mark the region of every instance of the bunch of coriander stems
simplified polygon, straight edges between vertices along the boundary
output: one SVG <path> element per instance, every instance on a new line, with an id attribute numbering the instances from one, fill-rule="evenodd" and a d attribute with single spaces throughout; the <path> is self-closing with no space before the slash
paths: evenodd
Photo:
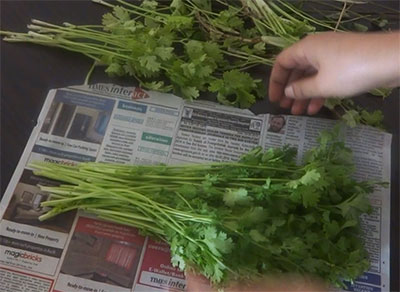
<path id="1" fill-rule="evenodd" d="M 281 172 L 294 179 L 302 176 L 306 172 L 302 168 L 294 166 L 285 168 L 237 163 L 219 163 L 180 165 L 131 166 L 97 163 L 83 163 L 78 166 L 62 166 L 37 162 L 31 164 L 36 175 L 43 176 L 64 182 L 71 183 L 57 187 L 40 186 L 42 190 L 51 193 L 51 200 L 41 203 L 46 207 L 55 207 L 38 219 L 45 220 L 64 212 L 79 208 L 96 214 L 103 218 L 138 227 L 148 229 L 158 235 L 164 235 L 164 231 L 156 226 L 156 218 L 152 216 L 154 211 L 160 211 L 170 219 L 176 218 L 180 220 L 207 223 L 211 223 L 213 218 L 195 213 L 191 205 L 177 190 L 184 185 L 199 186 L 205 180 L 207 175 L 217 174 L 220 170 L 232 167 L 239 167 L 245 169 L 252 169 Z M 249 178 L 232 177 L 214 186 L 214 189 L 222 194 L 228 189 L 252 187 L 265 184 L 267 177 Z M 151 195 L 163 190 L 175 192 L 176 196 L 187 206 L 188 211 L 181 211 L 164 204 L 158 203 L 151 199 Z M 290 178 L 269 178 L 271 182 L 282 183 L 290 182 Z M 89 198 L 100 198 L 98 202 L 94 201 L 80 205 L 80 201 Z M 128 219 L 139 220 L 134 222 Z"/>
<path id="2" fill-rule="evenodd" d="M 48 212 L 40 216 L 39 220 L 45 220 L 66 212 L 79 209 L 95 215 L 99 218 L 137 228 L 164 241 L 166 228 L 173 230 L 197 245 L 205 245 L 192 238 L 185 232 L 186 224 L 193 223 L 199 223 L 211 226 L 219 226 L 239 236 L 244 236 L 223 221 L 234 218 L 223 218 L 221 222 L 213 216 L 198 214 L 188 201 L 177 191 L 184 185 L 201 186 L 201 182 L 205 180 L 207 175 L 218 174 L 223 169 L 234 167 L 279 172 L 294 179 L 302 176 L 306 171 L 302 168 L 295 165 L 283 168 L 269 166 L 255 165 L 234 162 L 201 164 L 140 166 L 99 163 L 82 163 L 77 166 L 68 166 L 37 162 L 29 164 L 34 170 L 34 174 L 67 183 L 56 187 L 46 186 L 40 186 L 41 190 L 50 193 L 51 199 L 40 204 L 44 207 L 52 207 Z M 227 189 L 244 188 L 265 185 L 267 178 L 246 178 L 234 177 L 213 186 L 213 189 L 219 191 L 222 195 Z M 160 192 L 165 190 L 175 194 L 177 199 L 182 201 L 186 206 L 184 210 L 178 209 L 152 199 L 152 195 Z M 237 274 L 223 263 L 205 247 L 201 249 L 232 273 Z M 295 266 L 301 271 L 301 267 L 286 258 L 276 255 L 276 260 L 283 261 Z M 285 183 L 291 180 L 287 178 L 268 178 L 273 183 Z M 250 239 L 253 244 L 262 249 L 268 249 L 254 240 Z"/>

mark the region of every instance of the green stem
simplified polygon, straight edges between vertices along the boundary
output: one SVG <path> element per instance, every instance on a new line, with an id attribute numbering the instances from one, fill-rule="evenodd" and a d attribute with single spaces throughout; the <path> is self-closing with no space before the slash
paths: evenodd
<path id="1" fill-rule="evenodd" d="M 84 85 L 88 85 L 89 84 L 89 80 L 95 68 L 98 64 L 98 62 L 96 61 L 94 61 L 89 70 L 86 76 L 84 81 Z"/>

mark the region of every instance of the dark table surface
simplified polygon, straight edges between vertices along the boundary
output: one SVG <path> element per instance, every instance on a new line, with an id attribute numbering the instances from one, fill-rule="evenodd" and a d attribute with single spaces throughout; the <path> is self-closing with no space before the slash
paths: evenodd
<path id="1" fill-rule="evenodd" d="M 0 61 L 1 73 L 0 77 L 1 97 L 1 144 L 0 148 L 1 170 L 0 183 L 1 189 L 0 198 L 4 193 L 34 126 L 49 89 L 82 84 L 87 73 L 92 63 L 86 57 L 70 52 L 28 44 L 11 44 L 1 41 L 0 46 L 1 56 Z M 0 24 L 1 30 L 19 31 L 26 31 L 26 26 L 32 18 L 58 23 L 65 21 L 78 24 L 99 23 L 102 15 L 108 10 L 102 6 L 94 4 L 87 0 L 63 1 L 59 0 L 45 1 L 22 1 L 0 0 Z M 399 208 L 399 91 L 397 88 L 385 102 L 382 109 L 385 116 L 385 125 L 388 131 L 393 134 L 392 148 L 391 183 L 391 291 L 399 291 L 399 225 L 400 219 Z M 133 85 L 132 81 L 125 79 L 113 79 L 108 77 L 99 69 L 94 72 L 91 82 L 110 82 L 122 85 Z M 255 113 L 277 112 L 288 113 L 264 101 L 255 108 Z M 380 106 L 376 99 L 362 97 L 361 102 L 370 107 Z M 387 1 L 393 8 L 398 8 L 399 0 Z M 326 112 L 322 112 L 319 116 L 326 116 Z"/>

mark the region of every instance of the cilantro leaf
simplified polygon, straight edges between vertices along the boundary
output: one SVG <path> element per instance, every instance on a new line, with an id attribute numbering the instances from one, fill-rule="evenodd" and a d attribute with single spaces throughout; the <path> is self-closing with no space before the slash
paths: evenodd
<path id="1" fill-rule="evenodd" d="M 241 205 L 245 205 L 251 202 L 252 198 L 248 196 L 248 194 L 247 190 L 243 188 L 238 188 L 240 189 L 227 189 L 225 193 L 224 192 L 223 200 L 227 206 L 232 207 L 237 204 Z"/>
<path id="2" fill-rule="evenodd" d="M 161 65 L 157 60 L 156 56 L 143 56 L 138 58 L 139 61 L 141 66 L 145 67 L 148 71 L 152 72 L 156 72 L 160 69 Z"/>
<path id="3" fill-rule="evenodd" d="M 249 235 L 251 238 L 253 240 L 258 243 L 261 242 L 268 242 L 268 239 L 257 230 L 256 229 L 252 229 L 251 231 L 250 229 Z"/>
<path id="4" fill-rule="evenodd" d="M 189 100 L 193 100 L 195 99 L 200 95 L 199 91 L 196 87 L 190 86 L 192 87 L 185 87 L 181 88 L 181 91 L 184 97 Z"/>
<path id="5" fill-rule="evenodd" d="M 173 47 L 158 47 L 154 49 L 154 54 L 160 58 L 161 60 L 165 61 L 169 60 L 173 57 L 173 53 L 174 49 Z"/>

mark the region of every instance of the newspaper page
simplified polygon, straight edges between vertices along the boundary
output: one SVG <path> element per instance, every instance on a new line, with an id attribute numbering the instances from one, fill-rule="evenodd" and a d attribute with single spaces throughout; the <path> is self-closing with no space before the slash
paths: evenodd
<path id="1" fill-rule="evenodd" d="M 265 148 L 291 145 L 297 148 L 299 161 L 305 152 L 316 145 L 316 138 L 321 130 L 332 127 L 335 122 L 330 120 L 282 115 L 254 115 L 250 111 L 231 108 L 205 101 L 187 102 L 173 95 L 145 91 L 139 88 L 126 88 L 111 84 L 97 84 L 88 86 L 78 86 L 54 90 L 49 92 L 41 113 L 12 179 L 0 204 L 0 291 L 10 292 L 29 291 L 90 291 L 94 292 L 135 291 L 186 291 L 186 285 L 184 273 L 171 265 L 168 245 L 140 235 L 137 229 L 103 220 L 81 212 L 70 212 L 42 222 L 37 218 L 47 211 L 40 204 L 50 196 L 42 191 L 36 185 L 58 185 L 55 181 L 35 176 L 27 166 L 30 161 L 43 161 L 71 165 L 86 161 L 99 161 L 109 163 L 144 164 L 167 163 L 171 164 L 213 161 L 235 161 L 243 154 L 259 144 Z M 378 190 L 369 198 L 374 208 L 373 214 L 362 216 L 362 225 L 371 263 L 370 270 L 362 275 L 348 290 L 353 291 L 389 291 L 390 244 L 390 188 Z M 353 150 L 357 171 L 354 176 L 359 179 L 377 179 L 390 182 L 390 156 L 391 135 L 368 127 L 361 127 L 346 129 L 346 143 Z"/>

